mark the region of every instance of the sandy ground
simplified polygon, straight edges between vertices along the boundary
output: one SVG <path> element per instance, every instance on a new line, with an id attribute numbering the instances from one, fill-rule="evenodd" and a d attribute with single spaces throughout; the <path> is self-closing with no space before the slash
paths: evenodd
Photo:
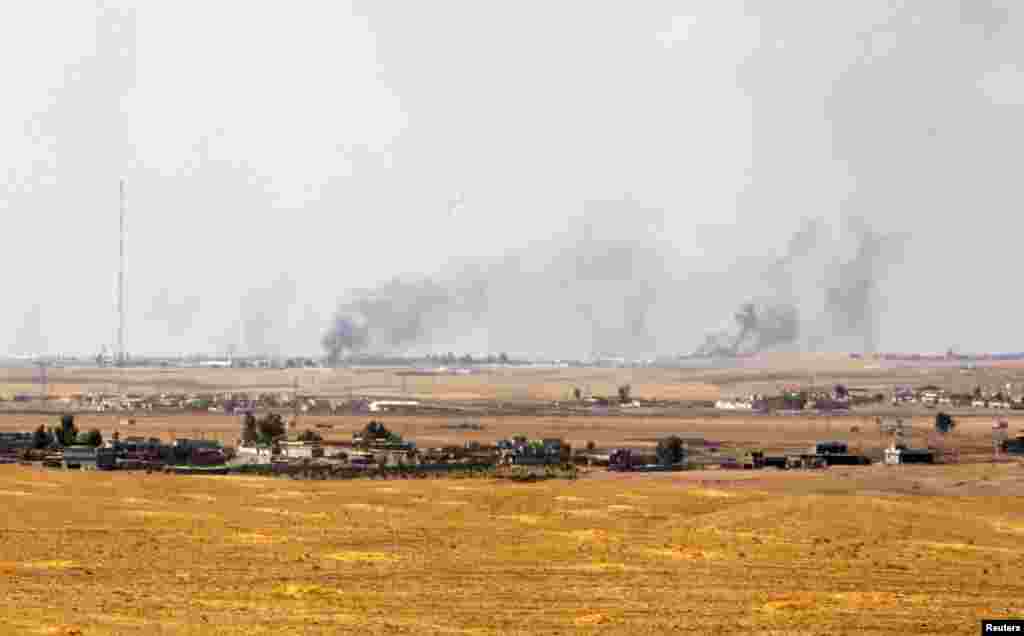
<path id="1" fill-rule="evenodd" d="M 939 466 L 837 467 L 821 471 L 701 471 L 639 475 L 595 471 L 578 480 L 525 485 L 474 479 L 315 481 L 234 477 L 190 477 L 137 473 L 79 473 L 0 465 L 0 596 L 0 633 L 69 635 L 439 633 L 479 634 L 654 633 L 976 633 L 979 618 L 1024 617 L 1021 539 L 1024 534 L 1024 466 L 1015 462 Z M 520 435 L 566 437 L 575 445 L 653 445 L 661 435 L 673 433 L 768 449 L 801 448 L 818 439 L 844 439 L 862 450 L 884 446 L 873 417 L 690 416 L 428 417 L 385 414 L 374 417 L 423 446 Z M 238 437 L 239 419 L 215 414 L 137 416 L 93 414 L 77 417 L 77 426 L 130 435 L 217 437 L 230 444 Z M 561 387 L 585 381 L 613 388 L 621 377 L 599 369 L 578 375 L 503 379 L 471 390 L 528 397 L 532 380 Z M 1009 415 L 1011 431 L 1024 427 L 1024 419 L 1010 414 L 961 417 L 957 432 L 943 442 L 985 459 L 994 418 Z M 652 377 L 648 384 L 732 389 L 754 382 L 778 382 L 743 371 L 728 377 L 696 373 L 677 381 Z M 300 417 L 299 428 L 313 428 L 344 440 L 370 416 Z M 54 415 L 3 414 L 0 430 L 25 430 L 57 423 Z M 254 372 L 235 377 L 238 388 L 280 383 L 284 376 Z M 927 442 L 933 415 L 912 417 L 916 442 Z M 222 380 L 212 371 L 183 376 L 202 388 Z M 462 394 L 470 388 L 438 381 L 437 395 Z M 401 380 L 385 373 L 365 380 L 367 386 Z M 81 375 L 66 385 L 110 380 Z M 463 423 L 481 424 L 479 432 L 448 428 Z M 823 374 L 833 361 L 817 361 Z"/>
<path id="2" fill-rule="evenodd" d="M 60 472 L 17 466 L 0 466 L 0 499 L 5 511 L 0 537 L 1 631 L 14 634 L 222 634 L 469 633 L 474 634 L 633 633 L 976 633 L 979 618 L 1023 616 L 1020 539 L 1024 530 L 1024 509 L 1019 498 L 913 494 L 914 482 L 1019 481 L 1020 465 L 935 467 L 893 472 L 894 482 L 873 469 L 811 473 L 711 471 L 678 475 L 602 475 L 575 481 L 517 485 L 470 479 L 317 482 L 251 478 Z M 907 494 L 888 486 L 895 483 L 911 487 Z"/>
<path id="3" fill-rule="evenodd" d="M 1010 382 L 1019 392 L 1024 384 L 1024 363 L 993 364 L 969 370 L 953 366 L 939 367 L 896 365 L 829 354 L 813 355 L 774 354 L 717 368 L 641 369 L 502 367 L 481 369 L 473 376 L 408 376 L 409 369 L 379 368 L 282 370 L 194 369 L 128 369 L 50 368 L 47 375 L 51 396 L 87 391 L 210 391 L 219 390 L 290 391 L 297 385 L 301 391 L 326 397 L 344 397 L 350 394 L 472 400 L 565 400 L 575 387 L 597 395 L 613 395 L 620 384 L 631 384 L 634 395 L 647 399 L 676 400 L 711 400 L 757 392 L 772 393 L 785 384 L 829 386 L 838 382 L 883 392 L 902 384 L 917 386 L 934 384 L 965 393 L 980 385 L 995 390 Z M 38 371 L 31 368 L 0 368 L 0 393 L 39 393 Z"/>

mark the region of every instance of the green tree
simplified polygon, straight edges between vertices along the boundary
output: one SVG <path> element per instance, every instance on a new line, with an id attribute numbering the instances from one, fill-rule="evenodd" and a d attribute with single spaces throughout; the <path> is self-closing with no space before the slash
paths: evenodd
<path id="1" fill-rule="evenodd" d="M 619 399 L 620 403 L 627 403 L 631 402 L 631 387 L 629 384 L 625 384 L 618 387 L 618 391 Z"/>
<path id="2" fill-rule="evenodd" d="M 265 443 L 270 443 L 279 438 L 285 435 L 286 431 L 285 423 L 280 415 L 275 413 L 271 413 L 258 420 L 257 427 L 261 441 Z"/>
<path id="3" fill-rule="evenodd" d="M 659 440 L 657 447 L 656 453 L 659 463 L 668 466 L 681 462 L 684 456 L 684 444 L 682 439 L 677 436 L 670 436 Z"/>
<path id="4" fill-rule="evenodd" d="M 40 425 L 33 434 L 33 447 L 38 450 L 42 450 L 50 447 L 55 441 L 52 433 L 46 430 L 45 426 Z"/>
<path id="5" fill-rule="evenodd" d="M 935 430 L 942 434 L 946 434 L 955 428 L 956 424 L 952 417 L 944 412 L 941 412 L 936 415 L 935 422 Z"/>
<path id="6" fill-rule="evenodd" d="M 103 438 L 101 432 L 97 429 L 91 429 L 87 432 L 81 433 L 77 436 L 77 443 L 94 447 L 102 446 L 103 442 Z"/>
<path id="7" fill-rule="evenodd" d="M 305 442 L 319 442 L 324 440 L 321 435 L 314 431 L 307 429 L 298 435 L 298 440 Z"/>
<path id="8" fill-rule="evenodd" d="M 74 423 L 74 416 L 70 414 L 66 414 L 61 417 L 61 423 L 59 428 L 55 428 L 52 432 L 54 437 L 59 444 L 63 446 L 70 446 L 76 443 L 79 431 Z"/>
<path id="9" fill-rule="evenodd" d="M 242 428 L 242 443 L 246 445 L 252 445 L 259 439 L 259 432 L 257 429 L 257 421 L 255 417 L 252 413 L 248 413 L 243 417 Z"/>

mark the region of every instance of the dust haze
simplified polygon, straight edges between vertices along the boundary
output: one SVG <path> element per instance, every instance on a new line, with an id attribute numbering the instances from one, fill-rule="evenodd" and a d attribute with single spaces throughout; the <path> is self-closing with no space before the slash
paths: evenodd
<path id="1" fill-rule="evenodd" d="M 563 358 L 744 354 L 759 351 L 944 351 L 952 342 L 973 351 L 1018 349 L 1008 261 L 1024 228 L 1017 154 L 1024 143 L 1024 8 L 993 0 L 770 4 L 725 0 L 685 6 L 659 1 L 631 8 L 578 3 L 509 6 L 497 14 L 479 7 L 318 4 L 304 14 L 264 5 L 249 11 L 250 29 L 238 32 L 235 8 L 192 5 L 78 5 L 55 22 L 53 7 L 25 5 L 1 28 L 0 53 L 26 62 L 11 70 L 1 108 L 0 207 L 14 237 L 0 253 L 5 271 L 34 271 L 10 280 L 0 328 L 10 353 L 42 348 L 93 354 L 116 335 L 117 181 L 128 182 L 128 350 L 246 352 L 257 355 L 463 352 Z M 988 298 L 997 305 L 982 311 L 959 298 Z"/>

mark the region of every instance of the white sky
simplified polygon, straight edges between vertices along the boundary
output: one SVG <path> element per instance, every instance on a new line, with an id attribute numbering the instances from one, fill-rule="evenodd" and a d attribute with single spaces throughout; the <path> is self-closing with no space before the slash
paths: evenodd
<path id="1" fill-rule="evenodd" d="M 664 235 L 680 256 L 672 272 L 681 285 L 704 272 L 737 271 L 779 253 L 803 217 L 863 214 L 885 230 L 914 231 L 915 240 L 884 284 L 888 310 L 882 321 L 881 345 L 898 350 L 1024 349 L 1017 332 L 1012 277 L 1016 238 L 1021 234 L 1019 152 L 1024 134 L 1024 14 L 1010 3 L 975 1 L 747 2 L 736 0 L 628 3 L 597 1 L 486 3 L 477 1 L 273 2 L 71 3 L 39 0 L 0 8 L 0 53 L 6 61 L 0 104 L 0 217 L 5 221 L 0 261 L 6 276 L 4 311 L 0 312 L 0 350 L 96 352 L 116 331 L 117 179 L 128 182 L 128 342 L 130 351 L 222 350 L 242 332 L 240 310 L 274 314 L 269 336 L 285 351 L 315 352 L 321 331 L 340 295 L 402 273 L 431 274 L 449 263 L 496 257 L 506 249 L 538 244 L 574 223 L 585 202 L 631 195 L 647 207 L 665 210 Z M 725 316 L 752 290 L 724 286 L 680 302 L 676 348 L 701 341 L 711 316 Z M 156 305 L 197 306 L 187 329 L 179 316 L 145 321 Z M 984 308 L 957 300 L 973 284 Z M 449 214 L 449 203 L 460 192 L 464 202 L 457 215 Z M 276 289 L 289 303 L 274 309 Z"/>

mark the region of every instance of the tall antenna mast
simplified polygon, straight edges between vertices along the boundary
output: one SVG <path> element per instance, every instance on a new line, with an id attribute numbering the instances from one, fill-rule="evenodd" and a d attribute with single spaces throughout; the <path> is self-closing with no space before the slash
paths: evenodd
<path id="1" fill-rule="evenodd" d="M 124 290 L 125 268 L 125 221 L 126 211 L 124 178 L 119 179 L 120 222 L 119 238 L 120 242 L 118 288 L 118 313 L 119 317 L 118 338 L 118 365 L 123 366 L 126 361 L 126 356 L 124 336 L 125 322 Z"/>

